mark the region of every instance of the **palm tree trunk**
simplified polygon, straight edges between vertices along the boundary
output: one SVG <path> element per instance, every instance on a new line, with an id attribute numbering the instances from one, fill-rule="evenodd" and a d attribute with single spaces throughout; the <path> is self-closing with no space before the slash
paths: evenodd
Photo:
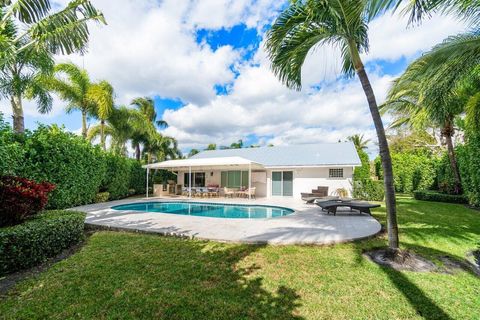
<path id="1" fill-rule="evenodd" d="M 141 144 L 137 143 L 135 145 L 135 157 L 137 161 L 140 161 L 141 155 L 140 145 Z"/>
<path id="2" fill-rule="evenodd" d="M 82 110 L 82 135 L 85 140 L 87 137 L 87 112 L 84 110 Z"/>
<path id="3" fill-rule="evenodd" d="M 101 120 L 101 134 L 100 132 L 101 136 L 101 145 L 104 151 L 106 151 L 105 134 L 104 130 L 105 128 L 105 121 L 103 120 Z"/>
<path id="4" fill-rule="evenodd" d="M 388 241 L 390 250 L 395 251 L 399 250 L 399 241 L 397 220 L 395 191 L 394 187 L 392 161 L 386 136 L 382 120 L 378 108 L 375 96 L 368 77 L 362 63 L 361 62 L 356 65 L 356 72 L 359 78 L 366 96 L 376 131 L 378 139 L 380 156 L 383 170 L 385 191 L 385 197 L 387 216 L 387 223 Z"/>
<path id="5" fill-rule="evenodd" d="M 454 194 L 462 194 L 463 190 L 462 189 L 461 179 L 457 161 L 454 149 L 452 138 L 454 131 L 453 126 L 451 121 L 446 121 L 444 128 L 442 128 L 442 134 L 445 138 L 445 140 L 447 147 L 448 155 L 450 163 L 454 176 Z"/>
<path id="6" fill-rule="evenodd" d="M 23 133 L 25 129 L 24 124 L 24 116 L 22 102 L 21 95 L 14 95 L 11 97 L 11 101 L 13 116 L 13 128 L 16 133 Z"/>

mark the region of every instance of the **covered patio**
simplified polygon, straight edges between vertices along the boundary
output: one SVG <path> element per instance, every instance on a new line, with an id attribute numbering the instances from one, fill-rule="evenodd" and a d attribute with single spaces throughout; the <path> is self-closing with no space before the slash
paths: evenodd
<path id="1" fill-rule="evenodd" d="M 256 187 L 253 181 L 254 176 L 265 176 L 265 184 L 266 182 L 266 175 L 264 165 L 241 157 L 233 156 L 235 157 L 225 157 L 198 159 L 191 159 L 169 160 L 142 166 L 147 170 L 146 181 L 147 188 L 146 197 L 149 198 L 150 171 L 160 169 L 167 170 L 175 174 L 177 178 L 175 190 L 178 195 L 178 186 L 182 187 L 182 193 L 190 198 L 197 193 L 197 188 L 204 189 L 209 194 L 215 192 L 219 195 L 221 190 L 225 189 L 224 196 L 242 193 L 249 199 L 256 197 L 255 192 Z"/>

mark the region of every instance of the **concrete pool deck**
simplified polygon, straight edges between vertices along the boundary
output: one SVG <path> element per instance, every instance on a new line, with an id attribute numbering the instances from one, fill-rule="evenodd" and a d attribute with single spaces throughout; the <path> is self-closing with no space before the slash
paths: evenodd
<path id="1" fill-rule="evenodd" d="M 86 223 L 95 226 L 120 230 L 133 230 L 201 239 L 232 242 L 280 244 L 329 244 L 345 242 L 369 237 L 378 233 L 381 229 L 380 223 L 371 216 L 347 210 L 337 212 L 337 216 L 329 215 L 321 210 L 317 205 L 306 204 L 302 201 L 293 199 L 259 199 L 255 200 L 219 198 L 215 199 L 159 198 L 136 198 L 89 205 L 72 208 L 87 213 Z M 296 213 L 286 216 L 267 219 L 234 219 L 216 218 L 147 212 L 139 212 L 124 210 L 114 210 L 110 208 L 115 205 L 130 203 L 148 202 L 149 201 L 180 201 L 251 204 L 279 206 L 294 209 Z"/>

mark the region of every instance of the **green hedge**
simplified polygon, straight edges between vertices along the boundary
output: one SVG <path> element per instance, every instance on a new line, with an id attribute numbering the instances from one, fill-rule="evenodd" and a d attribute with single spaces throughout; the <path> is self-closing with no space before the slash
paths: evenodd
<path id="1" fill-rule="evenodd" d="M 56 190 L 50 194 L 48 209 L 61 209 L 90 203 L 94 200 L 104 176 L 106 168 L 102 152 L 98 147 L 94 147 L 84 139 L 71 133 L 66 132 L 56 126 L 48 127 L 42 126 L 32 134 L 27 137 L 24 147 L 25 151 L 24 168 L 18 171 L 18 175 L 38 181 L 46 181 L 56 184 Z"/>
<path id="2" fill-rule="evenodd" d="M 454 203 L 462 203 L 460 204 L 468 203 L 468 201 L 466 197 L 462 195 L 454 195 L 442 193 L 434 191 L 416 190 L 418 191 L 414 191 L 414 198 L 418 200 L 431 201 L 441 202 Z"/>
<path id="3" fill-rule="evenodd" d="M 0 228 L 0 276 L 12 272 L 37 265 L 43 262 L 48 258 L 55 256 L 64 250 L 80 242 L 84 236 L 84 226 L 85 214 L 80 212 L 66 211 L 46 211 L 23 223 L 12 227 Z"/>
<path id="4" fill-rule="evenodd" d="M 372 201 L 384 201 L 385 193 L 383 181 L 376 181 L 371 179 L 367 179 L 362 181 L 353 181 L 353 197 L 357 199 Z"/>
<path id="5" fill-rule="evenodd" d="M 118 155 L 107 153 L 80 137 L 57 126 L 41 126 L 36 130 L 22 135 L 14 134 L 10 126 L 4 123 L 0 113 L 0 175 L 14 175 L 32 179 L 39 182 L 46 181 L 56 184 L 56 190 L 51 193 L 47 209 L 62 209 L 95 202 L 97 193 L 102 192 L 108 192 L 111 199 L 118 199 L 133 194 L 141 194 L 145 192 L 145 176 L 146 172 L 138 161 Z"/>

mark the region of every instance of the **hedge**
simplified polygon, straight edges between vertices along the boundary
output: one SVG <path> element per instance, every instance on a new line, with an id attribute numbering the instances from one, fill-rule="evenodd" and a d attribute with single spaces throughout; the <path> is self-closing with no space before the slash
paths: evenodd
<path id="1" fill-rule="evenodd" d="M 468 202 L 467 198 L 463 195 L 455 195 L 442 193 L 434 191 L 416 190 L 418 191 L 414 191 L 414 198 L 418 200 L 431 201 L 439 202 L 456 203 L 464 204 Z"/>
<path id="2" fill-rule="evenodd" d="M 10 227 L 0 228 L 0 276 L 9 273 L 37 265 L 78 243 L 84 238 L 84 226 L 85 214 L 81 212 L 67 211 L 46 211 L 21 224 Z"/>
<path id="3" fill-rule="evenodd" d="M 10 126 L 4 123 L 0 113 L 0 176 L 13 175 L 27 178 L 40 182 L 46 181 L 56 185 L 55 191 L 51 193 L 47 209 L 62 209 L 95 202 L 97 193 L 102 192 L 108 192 L 111 199 L 118 199 L 133 194 L 141 194 L 145 192 L 145 176 L 146 172 L 138 161 L 123 156 L 105 152 L 84 139 L 57 126 L 40 126 L 37 130 L 20 135 L 14 134 Z"/>
<path id="4" fill-rule="evenodd" d="M 72 133 L 68 133 L 56 126 L 49 127 L 41 126 L 35 132 L 27 137 L 25 144 L 25 157 L 23 170 L 19 170 L 19 175 L 38 181 L 46 181 L 56 184 L 56 189 L 51 193 L 47 209 L 61 209 L 86 204 L 93 202 L 105 175 L 106 165 L 102 151 L 98 147 L 94 147 L 86 140 Z"/>

